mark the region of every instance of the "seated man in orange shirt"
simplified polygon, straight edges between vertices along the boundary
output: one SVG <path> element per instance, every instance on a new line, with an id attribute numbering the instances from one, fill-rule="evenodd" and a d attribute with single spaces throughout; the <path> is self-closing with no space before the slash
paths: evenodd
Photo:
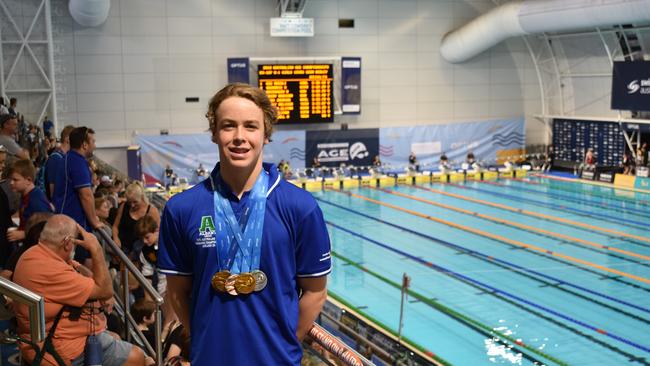
<path id="1" fill-rule="evenodd" d="M 106 320 L 98 300 L 106 300 L 112 298 L 113 293 L 110 277 L 103 254 L 103 250 L 94 235 L 87 232 L 72 219 L 64 215 L 54 215 L 47 222 L 41 234 L 39 243 L 25 252 L 18 261 L 14 274 L 14 282 L 44 297 L 45 307 L 46 335 L 50 332 L 56 317 L 60 318 L 51 341 L 55 351 L 66 365 L 83 365 L 86 340 L 89 335 L 96 335 L 103 350 L 103 365 L 145 365 L 145 358 L 141 349 L 128 343 L 113 338 L 106 330 Z M 18 331 L 22 339 L 30 339 L 30 328 L 27 305 L 19 305 L 17 309 Z M 93 267 L 92 272 L 72 260 L 77 245 L 85 248 L 91 255 Z M 32 363 L 36 353 L 32 347 L 22 343 L 21 350 L 27 362 Z M 47 353 L 41 364 L 50 365 L 59 365 L 53 354 Z M 80 234 L 83 239 L 75 239 Z M 43 348 L 42 342 L 38 347 Z"/>

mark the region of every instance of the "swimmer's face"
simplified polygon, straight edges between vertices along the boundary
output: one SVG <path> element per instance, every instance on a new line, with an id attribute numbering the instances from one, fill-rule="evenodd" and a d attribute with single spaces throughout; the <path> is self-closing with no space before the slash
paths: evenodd
<path id="1" fill-rule="evenodd" d="M 257 166 L 261 167 L 263 146 L 269 141 L 265 136 L 264 117 L 263 110 L 253 102 L 245 98 L 237 97 L 229 97 L 220 104 L 215 114 L 215 129 L 213 133 L 213 140 L 219 147 L 220 160 L 222 167 L 228 169 L 232 168 L 251 169 Z"/>

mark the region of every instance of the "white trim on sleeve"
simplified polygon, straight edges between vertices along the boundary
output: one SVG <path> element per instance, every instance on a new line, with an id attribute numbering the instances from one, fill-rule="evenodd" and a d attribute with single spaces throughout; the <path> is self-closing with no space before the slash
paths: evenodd
<path id="1" fill-rule="evenodd" d="M 328 274 L 331 272 L 332 268 L 331 267 L 326 270 L 318 273 L 310 274 L 299 274 L 296 276 L 300 278 L 311 277 L 320 277 Z"/>
<path id="2" fill-rule="evenodd" d="M 162 274 L 173 275 L 190 276 L 194 274 L 191 272 L 182 272 L 171 270 L 159 269 L 159 272 L 164 273 Z"/>

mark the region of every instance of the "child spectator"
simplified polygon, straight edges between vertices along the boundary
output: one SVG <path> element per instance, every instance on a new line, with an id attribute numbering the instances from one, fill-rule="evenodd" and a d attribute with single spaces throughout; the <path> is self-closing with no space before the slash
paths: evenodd
<path id="1" fill-rule="evenodd" d="M 144 298 L 140 298 L 135 301 L 131 307 L 131 314 L 138 326 L 138 329 L 141 330 L 148 343 L 154 348 L 156 343 L 155 333 L 151 326 L 155 321 L 155 303 Z M 146 347 L 142 348 L 146 350 Z"/>
<path id="2" fill-rule="evenodd" d="M 53 212 L 53 208 L 47 199 L 44 192 L 34 185 L 35 171 L 34 165 L 28 159 L 22 159 L 15 162 L 12 168 L 10 178 L 11 189 L 21 196 L 21 200 L 19 212 L 19 226 L 17 230 L 7 232 L 7 239 L 11 242 L 15 242 L 22 241 L 25 237 L 25 225 L 32 214 L 39 212 Z"/>
<path id="3" fill-rule="evenodd" d="M 157 259 L 159 232 L 159 226 L 156 220 L 151 216 L 146 216 L 137 222 L 136 227 L 136 231 L 138 238 L 144 243 L 139 259 L 142 265 L 141 269 L 142 275 L 149 280 L 161 296 L 165 297 L 167 285 L 166 278 L 164 274 L 159 273 L 157 266 Z M 163 325 L 166 325 L 176 318 L 170 301 L 165 301 L 162 307 L 163 315 L 165 320 Z"/>
<path id="4" fill-rule="evenodd" d="M 164 356 L 165 366 L 172 366 L 189 365 L 190 343 L 190 338 L 188 333 L 181 323 L 175 322 L 169 326 L 170 330 L 163 343 L 163 348 L 162 353 Z"/>

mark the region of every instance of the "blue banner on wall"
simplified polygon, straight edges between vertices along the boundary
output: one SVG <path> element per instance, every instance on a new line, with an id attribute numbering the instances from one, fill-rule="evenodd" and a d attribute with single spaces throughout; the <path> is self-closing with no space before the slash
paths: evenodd
<path id="1" fill-rule="evenodd" d="M 228 72 L 228 83 L 240 82 L 243 83 L 250 84 L 249 69 L 249 58 L 227 58 Z"/>
<path id="2" fill-rule="evenodd" d="M 201 163 L 206 171 L 211 171 L 219 160 L 218 149 L 217 145 L 212 142 L 208 133 L 201 134 L 136 136 L 136 142 L 141 148 L 142 171 L 147 184 L 162 183 L 165 168 L 168 164 L 179 178 L 184 178 L 191 183 L 196 183 L 201 178 L 196 175 L 196 171 Z M 265 162 L 277 164 L 282 160 L 288 161 L 292 168 L 305 168 L 305 131 L 275 131 L 272 136 L 272 141 L 264 147 L 263 158 Z"/>
<path id="3" fill-rule="evenodd" d="M 611 109 L 639 111 L 650 111 L 650 61 L 616 61 L 613 66 L 613 71 L 611 101 Z"/>
<path id="4" fill-rule="evenodd" d="M 465 161 L 468 152 L 474 153 L 476 159 L 487 164 L 493 164 L 509 154 L 518 154 L 525 147 L 524 118 L 518 118 L 509 120 L 495 120 L 437 125 L 384 128 L 380 129 L 380 156 L 383 163 L 396 166 L 404 166 L 408 164 L 408 158 L 411 151 L 415 154 L 420 165 L 430 165 L 434 170 L 438 166 L 441 156 L 444 152 L 453 166 Z"/>
<path id="5" fill-rule="evenodd" d="M 270 143 L 264 147 L 263 161 L 277 164 L 282 160 L 289 162 L 292 168 L 311 167 L 315 156 L 319 158 L 323 166 L 353 165 L 358 166 L 370 166 L 375 155 L 379 155 L 383 163 L 398 167 L 407 166 L 409 153 L 414 152 L 421 166 L 431 165 L 434 170 L 443 151 L 455 166 L 464 160 L 468 152 L 473 152 L 477 160 L 488 163 L 497 162 L 499 156 L 522 152 L 525 144 L 524 125 L 523 118 L 508 120 L 493 120 L 441 125 L 427 125 L 374 129 L 329 130 L 313 131 L 277 131 L 273 133 Z M 209 172 L 219 159 L 217 146 L 212 142 L 208 133 L 184 135 L 138 135 L 135 142 L 141 146 L 142 169 L 148 183 L 161 182 L 167 163 L 178 176 L 186 178 L 190 182 L 198 182 L 196 171 L 200 163 Z M 599 145 L 606 141 L 602 139 Z"/>
<path id="6" fill-rule="evenodd" d="M 321 165 L 334 167 L 343 164 L 347 166 L 368 166 L 372 164 L 372 160 L 374 156 L 379 154 L 379 129 L 356 129 L 354 130 L 338 130 L 316 131 L 307 131 L 306 138 L 306 166 L 310 167 L 316 157 L 320 160 Z"/>
<path id="7" fill-rule="evenodd" d="M 341 96 L 342 114 L 361 114 L 361 57 L 343 57 L 341 61 L 341 68 L 342 76 L 341 80 L 342 88 Z"/>
<path id="8" fill-rule="evenodd" d="M 305 155 L 306 131 L 301 130 L 299 131 L 278 131 L 274 132 L 271 138 L 271 142 L 264 147 L 263 161 L 277 164 L 281 161 L 289 162 L 291 168 L 305 168 Z"/>

